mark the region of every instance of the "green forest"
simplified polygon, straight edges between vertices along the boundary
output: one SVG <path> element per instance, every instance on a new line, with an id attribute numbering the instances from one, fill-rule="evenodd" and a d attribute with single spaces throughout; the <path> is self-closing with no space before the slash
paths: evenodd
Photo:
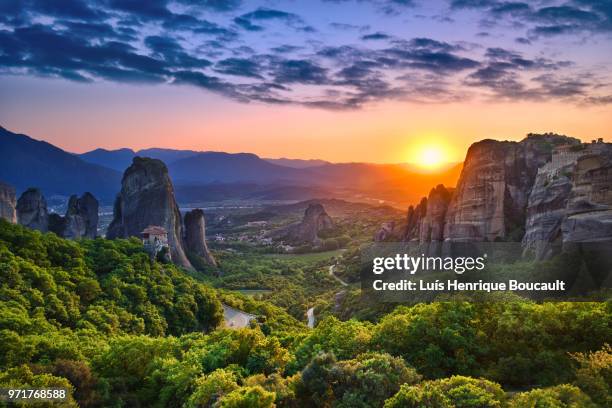
<path id="1" fill-rule="evenodd" d="M 60 406 L 75 407 L 511 407 L 612 407 L 612 326 L 612 302 L 530 302 L 511 295 L 478 302 L 456 300 L 407 306 L 397 305 L 386 310 L 354 310 L 345 316 L 320 312 L 316 327 L 308 329 L 302 315 L 317 295 L 324 304 L 324 288 L 335 282 L 326 272 L 326 261 L 320 257 L 294 259 L 286 262 L 267 255 L 229 256 L 219 258 L 227 273 L 217 279 L 182 270 L 173 265 L 151 261 L 138 239 L 67 241 L 51 233 L 43 234 L 0 219 L 0 388 L 68 388 L 70 397 Z M 258 316 L 249 329 L 224 329 L 222 302 Z M 267 285 L 270 290 L 288 284 L 288 291 L 266 296 L 249 297 L 227 289 L 241 288 L 248 277 L 252 287 Z M 352 309 L 360 309 L 357 300 L 349 293 Z M 254 262 L 262 271 L 247 274 Z M 59 406 L 49 401 L 36 406 Z"/>

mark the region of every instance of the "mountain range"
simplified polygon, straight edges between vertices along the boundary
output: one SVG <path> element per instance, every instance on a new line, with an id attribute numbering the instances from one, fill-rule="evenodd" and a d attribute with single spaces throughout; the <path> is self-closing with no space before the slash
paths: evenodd
<path id="1" fill-rule="evenodd" d="M 135 151 L 127 148 L 112 150 L 98 149 L 82 154 L 70 153 L 43 141 L 36 140 L 26 135 L 13 133 L 0 127 L 0 146 L 2 157 L 0 164 L 0 180 L 13 185 L 19 193 L 32 186 L 39 187 L 47 196 L 72 194 L 90 191 L 104 203 L 110 203 L 120 188 L 121 175 L 136 156 L 160 159 L 167 164 L 180 202 L 207 201 L 228 199 L 300 200 L 319 197 L 336 197 L 378 202 L 384 201 L 402 206 L 416 201 L 433 183 L 454 186 L 462 165 L 454 165 L 435 173 L 423 173 L 406 164 L 332 163 L 320 160 L 278 159 L 263 159 L 252 153 L 234 153 L 154 148 Z"/>
<path id="2" fill-rule="evenodd" d="M 101 148 L 97 149 L 77 155 L 85 161 L 103 166 L 120 171 L 125 170 L 131 163 L 133 158 L 137 156 L 155 158 L 164 161 L 167 165 L 178 160 L 198 155 L 202 153 L 214 153 L 190 150 L 183 150 L 156 148 L 143 149 L 135 151 L 128 148 L 122 148 L 114 150 L 109 150 Z M 264 161 L 274 164 L 287 167 L 300 169 L 325 165 L 332 163 L 322 160 L 312 159 L 308 160 L 298 159 L 280 158 L 276 159 L 270 158 L 263 158 Z"/>
<path id="3" fill-rule="evenodd" d="M 70 196 L 72 194 L 80 194 L 86 191 L 91 191 L 98 198 L 109 203 L 118 191 L 121 180 L 121 172 L 102 166 L 87 162 L 76 156 L 46 142 L 37 140 L 25 135 L 13 133 L 0 126 L 0 180 L 11 184 L 19 194 L 30 187 L 39 187 L 47 196 L 56 195 Z"/>

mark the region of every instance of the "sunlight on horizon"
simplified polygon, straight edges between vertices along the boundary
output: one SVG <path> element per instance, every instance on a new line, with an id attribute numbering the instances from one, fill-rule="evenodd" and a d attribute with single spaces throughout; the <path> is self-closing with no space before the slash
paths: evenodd
<path id="1" fill-rule="evenodd" d="M 452 161 L 451 155 L 448 147 L 442 141 L 430 141 L 430 142 L 414 146 L 409 149 L 409 161 L 424 170 L 437 170 L 443 167 Z"/>

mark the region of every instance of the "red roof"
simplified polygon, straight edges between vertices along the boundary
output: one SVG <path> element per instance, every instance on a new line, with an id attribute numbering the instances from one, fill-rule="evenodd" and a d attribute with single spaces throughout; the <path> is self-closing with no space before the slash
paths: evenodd
<path id="1" fill-rule="evenodd" d="M 158 226 L 149 226 L 143 230 L 141 234 L 160 235 L 167 235 L 167 231 L 162 227 Z"/>

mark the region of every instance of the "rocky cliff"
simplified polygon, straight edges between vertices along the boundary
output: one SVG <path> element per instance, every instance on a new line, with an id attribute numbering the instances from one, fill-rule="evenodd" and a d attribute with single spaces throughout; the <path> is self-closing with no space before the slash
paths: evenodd
<path id="1" fill-rule="evenodd" d="M 125 172 L 122 179 L 122 188 L 115 201 L 113 220 L 108 229 L 107 238 L 124 238 L 132 236 L 140 237 L 142 231 L 149 226 L 161 226 L 167 231 L 168 239 L 172 260 L 175 264 L 189 268 L 193 267 L 186 256 L 183 245 L 183 231 L 180 212 L 175 199 L 173 186 L 168 174 L 167 166 L 160 160 L 136 157 Z"/>
<path id="2" fill-rule="evenodd" d="M 545 173 L 538 174 L 533 188 L 529 197 L 525 228 L 525 234 L 522 240 L 525 252 L 533 251 L 537 259 L 548 258 L 552 253 L 552 244 L 561 242 L 561 225 L 566 213 L 567 202 L 572 188 L 572 183 L 569 177 L 570 167 L 552 180 Z"/>
<path id="3" fill-rule="evenodd" d="M 446 220 L 446 216 L 452 195 L 452 190 L 446 188 L 442 185 L 439 185 L 431 190 L 426 202 L 426 207 L 423 215 L 420 220 L 419 235 L 419 241 L 423 242 L 440 241 L 444 241 L 444 233 Z"/>
<path id="4" fill-rule="evenodd" d="M 48 232 L 48 213 L 46 200 L 40 190 L 35 188 L 29 188 L 21 195 L 17 202 L 16 210 L 17 212 L 17 219 L 20 224 L 32 229 L 35 229 L 44 232 Z"/>
<path id="5" fill-rule="evenodd" d="M 567 215 L 564 219 L 561 227 L 564 243 L 581 242 L 612 242 L 612 144 L 605 144 L 606 148 L 597 154 L 586 154 L 577 160 L 573 176 L 572 189 L 568 198 Z"/>
<path id="6" fill-rule="evenodd" d="M 417 241 L 420 239 L 420 235 L 421 221 L 425 216 L 427 208 L 427 198 L 423 197 L 418 205 L 414 206 L 410 206 L 408 209 L 406 223 L 406 229 L 404 235 L 404 240 L 409 241 Z"/>
<path id="7" fill-rule="evenodd" d="M 389 222 L 383 222 L 380 228 L 374 235 L 374 242 L 384 242 L 391 239 L 395 238 L 395 232 L 396 226 L 394 221 Z"/>
<path id="8" fill-rule="evenodd" d="M 17 223 L 16 208 L 16 200 L 15 189 L 11 186 L 0 181 L 0 217 L 12 223 Z"/>
<path id="9" fill-rule="evenodd" d="M 438 241 L 522 241 L 525 251 L 533 251 L 539 259 L 551 256 L 553 243 L 565 244 L 573 242 L 612 241 L 612 144 L 597 142 L 582 145 L 578 139 L 552 134 L 530 135 L 520 142 L 486 140 L 473 144 L 468 151 L 461 176 L 455 190 L 451 192 L 440 185 L 416 206 L 409 208 L 404 240 L 425 242 Z"/>
<path id="10" fill-rule="evenodd" d="M 551 159 L 552 151 L 555 146 L 580 143 L 577 139 L 551 134 L 545 135 L 531 135 L 520 142 L 486 140 L 473 144 L 468 151 L 457 187 L 449 206 L 446 219 L 445 238 L 451 241 L 517 240 L 521 238 L 524 228 L 528 198 L 539 168 Z"/>
<path id="11" fill-rule="evenodd" d="M 216 266 L 216 261 L 208 249 L 206 242 L 205 224 L 204 213 L 201 209 L 195 209 L 186 213 L 184 217 L 184 224 L 185 232 L 184 236 L 185 244 L 185 248 L 191 256 L 194 255 L 200 257 L 209 265 Z"/>
<path id="12" fill-rule="evenodd" d="M 307 244 L 318 245 L 322 242 L 318 234 L 323 231 L 328 230 L 334 227 L 333 221 L 320 203 L 312 203 L 306 208 L 302 221 L 291 225 L 275 235 L 282 238 L 292 244 Z"/>
<path id="13" fill-rule="evenodd" d="M 93 239 L 97 237 L 98 215 L 99 204 L 96 198 L 90 193 L 86 192 L 80 198 L 73 194 L 69 200 L 65 216 L 61 216 L 58 214 L 49 214 L 49 230 L 66 239 L 77 239 L 86 238 Z"/>
<path id="14" fill-rule="evenodd" d="M 572 146 L 555 152 L 553 160 L 540 168 L 529 199 L 526 229 L 523 244 L 525 251 L 533 251 L 538 259 L 547 258 L 556 250 L 571 243 L 596 242 L 612 242 L 612 144 L 602 143 L 593 143 Z"/>
<path id="15" fill-rule="evenodd" d="M 48 213 L 46 200 L 39 189 L 31 188 L 22 194 L 17 203 L 17 214 L 18 222 L 26 227 L 39 230 L 43 232 L 50 231 L 63 238 L 72 239 L 88 238 L 92 239 L 97 236 L 98 216 L 98 202 L 92 194 L 87 192 L 79 198 L 75 195 L 70 197 L 65 217 L 55 213 Z"/>
<path id="16" fill-rule="evenodd" d="M 65 217 L 67 220 L 67 228 L 64 236 L 67 238 L 88 238 L 92 239 L 97 236 L 98 216 L 99 203 L 91 193 L 87 192 L 79 198 L 75 195 L 71 196 Z"/>

